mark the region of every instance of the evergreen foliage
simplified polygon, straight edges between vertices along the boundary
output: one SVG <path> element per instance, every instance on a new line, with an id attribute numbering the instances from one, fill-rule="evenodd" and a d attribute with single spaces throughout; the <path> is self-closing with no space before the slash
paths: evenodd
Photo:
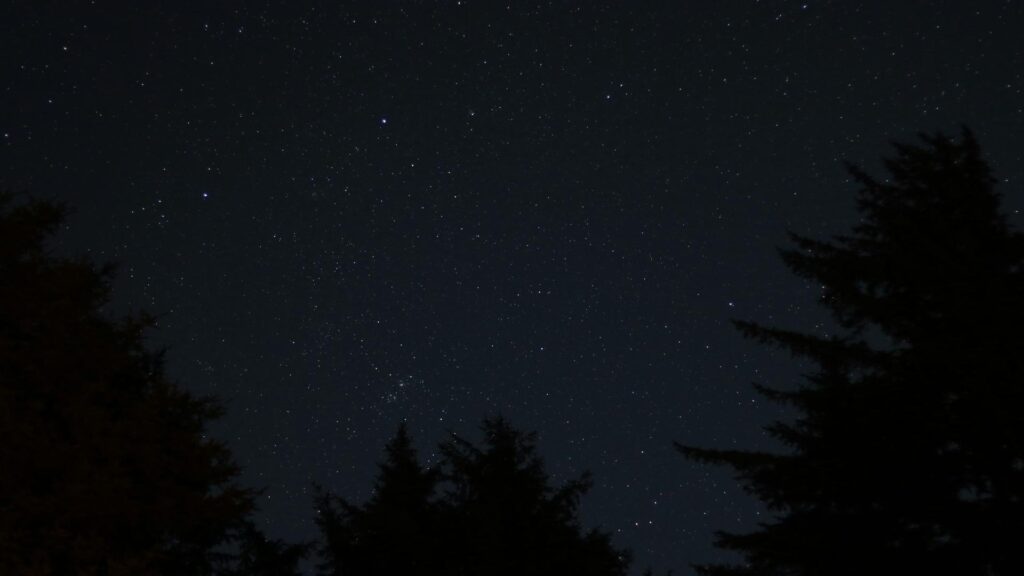
<path id="1" fill-rule="evenodd" d="M 793 235 L 794 247 L 781 253 L 789 269 L 822 287 L 821 303 L 831 312 L 842 330 L 833 336 L 799 333 L 741 321 L 736 324 L 746 336 L 785 348 L 812 361 L 818 368 L 796 389 L 758 388 L 769 399 L 793 406 L 799 415 L 794 422 L 776 422 L 767 430 L 791 449 L 782 454 L 677 446 L 689 458 L 734 467 L 743 486 L 774 511 L 774 519 L 747 534 L 719 533 L 718 546 L 743 554 L 744 564 L 697 567 L 702 574 L 768 575 L 923 574 L 1007 575 L 1024 573 L 1024 562 L 1015 548 L 1024 538 L 1024 356 L 1024 236 L 1007 226 L 989 169 L 972 134 L 965 129 L 959 141 L 940 135 L 922 137 L 922 145 L 896 144 L 896 155 L 885 163 L 890 178 L 878 181 L 854 166 L 850 171 L 860 185 L 859 208 L 863 218 L 851 233 L 826 242 Z"/>
<path id="2" fill-rule="evenodd" d="M 398 574 L 495 575 L 534 574 L 623 575 L 628 567 L 628 555 L 613 548 L 608 535 L 595 530 L 583 532 L 576 518 L 579 499 L 590 486 L 586 476 L 554 489 L 536 452 L 535 436 L 518 431 L 501 418 L 483 421 L 484 442 L 479 447 L 453 434 L 440 448 L 443 460 L 439 467 L 426 469 L 419 465 L 404 426 L 388 446 L 388 459 L 382 464 L 373 498 L 360 507 L 335 496 L 323 495 L 318 499 L 319 523 L 324 539 L 322 571 L 323 575 Z"/>
<path id="3" fill-rule="evenodd" d="M 252 494 L 234 484 L 238 470 L 225 446 L 205 436 L 205 426 L 221 412 L 213 399 L 195 397 L 170 382 L 163 374 L 162 354 L 147 351 L 142 335 L 153 323 L 151 317 L 135 316 L 112 322 L 103 312 L 109 293 L 110 268 L 96 268 L 89 260 L 57 258 L 47 251 L 46 240 L 62 223 L 65 211 L 55 204 L 38 201 L 16 202 L 10 195 L 0 195 L 0 439 L 0 574 L 80 574 L 87 575 L 204 574 L 214 570 L 215 549 L 226 542 L 252 507 Z"/>
<path id="4" fill-rule="evenodd" d="M 309 544 L 292 544 L 279 540 L 268 538 L 251 524 L 247 522 L 236 533 L 234 539 L 238 550 L 226 558 L 225 566 L 218 570 L 218 576 L 302 576 L 299 564 L 308 554 L 311 548 Z"/>
<path id="5" fill-rule="evenodd" d="M 322 574 L 333 576 L 367 574 L 439 573 L 441 555 L 436 545 L 438 520 L 438 512 L 434 498 L 439 478 L 438 470 L 421 467 L 404 423 L 386 447 L 387 458 L 380 466 L 372 498 L 362 506 L 355 505 L 343 498 L 320 491 L 317 500 L 317 521 L 322 537 Z"/>

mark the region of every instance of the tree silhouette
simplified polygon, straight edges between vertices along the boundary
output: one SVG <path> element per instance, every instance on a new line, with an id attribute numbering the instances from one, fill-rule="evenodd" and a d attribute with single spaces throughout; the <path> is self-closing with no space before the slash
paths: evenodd
<path id="1" fill-rule="evenodd" d="M 101 312 L 109 293 L 110 268 L 96 268 L 90 261 L 59 258 L 49 254 L 44 243 L 63 220 L 63 208 L 41 201 L 15 202 L 10 195 L 0 195 L 0 439 L 0 572 L 7 574 L 202 574 L 212 570 L 213 550 L 227 539 L 251 508 L 251 494 L 234 484 L 238 471 L 225 446 L 204 436 L 204 426 L 221 412 L 211 399 L 196 398 L 164 378 L 161 355 L 144 348 L 143 333 L 153 322 L 143 315 L 112 322 Z"/>
<path id="2" fill-rule="evenodd" d="M 247 521 L 236 533 L 235 539 L 238 549 L 227 561 L 227 565 L 216 572 L 220 576 L 302 576 L 298 565 L 307 555 L 311 547 L 309 544 L 290 544 L 280 540 L 269 539 L 253 525 Z"/>
<path id="3" fill-rule="evenodd" d="M 594 530 L 583 534 L 576 519 L 580 499 L 591 486 L 589 473 L 556 489 L 551 486 L 542 462 L 536 453 L 536 434 L 519 432 L 502 418 L 486 419 L 481 426 L 484 438 L 482 447 L 477 447 L 454 434 L 440 447 L 445 458 L 449 488 L 445 499 L 450 527 L 456 536 L 456 574 L 491 574 L 496 576 L 518 574 L 554 575 L 559 574 L 601 575 L 624 574 L 629 563 L 626 554 L 614 549 L 607 534 Z"/>
<path id="4" fill-rule="evenodd" d="M 523 575 L 574 574 L 599 576 L 624 574 L 629 563 L 626 554 L 613 548 L 608 535 L 597 530 L 583 533 L 576 518 L 578 501 L 590 485 L 586 476 L 557 489 L 551 487 L 535 447 L 535 435 L 522 433 L 500 418 L 483 421 L 484 442 L 481 448 L 453 434 L 441 447 L 442 461 L 440 468 L 424 469 L 419 465 L 404 426 L 388 446 L 388 458 L 381 468 L 373 498 L 360 507 L 332 495 L 318 497 L 319 521 L 324 540 L 322 574 L 370 574 Z"/>
<path id="5" fill-rule="evenodd" d="M 793 422 L 775 422 L 767 430 L 791 449 L 785 454 L 679 447 L 689 458 L 732 466 L 746 489 L 775 511 L 775 518 L 749 534 L 718 533 L 718 546 L 744 554 L 743 566 L 698 566 L 704 574 L 954 574 L 1003 575 L 1024 573 L 1024 565 L 1015 546 L 1024 539 L 1024 420 L 1019 416 L 1024 405 L 1024 299 L 1024 235 L 1011 231 L 999 210 L 1000 199 L 973 135 L 965 129 L 959 142 L 941 135 L 922 137 L 923 145 L 896 144 L 896 156 L 885 161 L 890 178 L 879 182 L 854 166 L 850 171 L 860 185 L 859 206 L 863 218 L 850 234 L 827 243 L 793 235 L 795 247 L 781 253 L 791 271 L 822 286 L 821 303 L 832 312 L 841 333 L 822 337 L 738 321 L 738 327 L 751 338 L 781 346 L 816 363 L 818 369 L 797 389 L 758 388 L 769 399 L 794 406 L 800 416 Z"/>
<path id="6" fill-rule="evenodd" d="M 421 468 L 406 426 L 402 424 L 394 438 L 386 446 L 387 458 L 380 466 L 372 497 L 364 506 L 357 506 L 340 497 L 322 492 L 317 497 L 317 522 L 323 538 L 321 554 L 324 560 L 321 569 L 324 575 L 403 574 L 436 574 L 440 568 L 439 551 L 436 545 L 438 521 L 438 511 L 434 498 L 439 477 L 438 470 Z"/>

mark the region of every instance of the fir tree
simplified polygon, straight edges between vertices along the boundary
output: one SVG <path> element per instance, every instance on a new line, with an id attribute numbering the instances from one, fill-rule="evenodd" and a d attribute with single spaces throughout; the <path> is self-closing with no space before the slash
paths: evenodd
<path id="1" fill-rule="evenodd" d="M 582 531 L 576 518 L 580 499 L 591 487 L 589 473 L 558 488 L 551 486 L 542 461 L 536 453 L 536 434 L 520 432 L 502 418 L 485 419 L 482 425 L 483 445 L 478 447 L 454 434 L 442 447 L 449 485 L 446 499 L 448 528 L 454 535 L 449 553 L 455 557 L 453 574 L 532 575 L 623 575 L 629 564 L 629 555 L 612 547 L 608 534 L 596 530 Z"/>
<path id="2" fill-rule="evenodd" d="M 86 575 L 205 574 L 213 569 L 214 551 L 239 527 L 252 506 L 252 494 L 235 483 L 238 471 L 226 446 L 205 436 L 205 426 L 221 412 L 213 399 L 195 397 L 166 379 L 161 354 L 148 351 L 142 337 L 153 321 L 143 315 L 113 321 L 102 312 L 109 295 L 110 268 L 98 268 L 87 260 L 59 258 L 47 251 L 46 241 L 63 220 L 64 209 L 51 203 L 32 201 L 15 203 L 10 196 L 0 195 L 0 439 L 0 574 L 81 574 Z"/>
<path id="3" fill-rule="evenodd" d="M 379 575 L 413 574 L 454 576 L 483 574 L 617 576 L 625 574 L 629 557 L 612 547 L 607 533 L 581 530 L 576 517 L 578 501 L 590 484 L 585 477 L 554 489 L 535 450 L 535 436 L 514 429 L 502 419 L 484 421 L 484 442 L 481 448 L 455 435 L 441 446 L 442 460 L 439 468 L 424 469 L 418 462 L 404 426 L 387 446 L 387 458 L 381 466 L 373 496 L 366 504 L 356 505 L 333 495 L 321 495 L 318 499 L 318 521 L 323 537 L 321 570 L 325 576 L 370 574 Z"/>
<path id="4" fill-rule="evenodd" d="M 1024 573 L 1016 544 L 1024 539 L 1024 363 L 1024 237 L 1007 226 L 989 169 L 972 134 L 965 129 L 959 142 L 941 135 L 922 137 L 922 145 L 896 144 L 896 155 L 884 163 L 891 177 L 880 182 L 854 166 L 850 171 L 860 185 L 859 203 L 862 219 L 850 234 L 826 242 L 793 235 L 794 247 L 781 253 L 789 269 L 822 287 L 821 303 L 832 313 L 841 331 L 828 337 L 739 322 L 738 327 L 750 338 L 781 346 L 816 363 L 817 369 L 799 388 L 758 388 L 770 399 L 794 406 L 799 416 L 792 422 L 776 422 L 767 430 L 791 449 L 781 454 L 679 447 L 689 458 L 733 466 L 744 487 L 774 511 L 774 518 L 748 534 L 719 533 L 718 546 L 741 553 L 746 561 L 739 566 L 698 566 L 704 574 L 814 575 L 911 574 L 1007 575 Z"/>
<path id="5" fill-rule="evenodd" d="M 435 574 L 439 565 L 437 548 L 434 544 L 437 537 L 437 509 L 434 501 L 438 477 L 438 471 L 421 467 L 406 427 L 403 423 L 386 447 L 387 458 L 380 466 L 372 497 L 365 505 L 357 506 L 338 496 L 322 493 L 317 498 L 318 522 L 323 538 L 321 554 L 324 559 L 321 569 L 324 575 L 399 574 Z"/>
<path id="6" fill-rule="evenodd" d="M 311 546 L 305 543 L 287 543 L 281 540 L 268 538 L 251 523 L 247 521 L 236 533 L 234 539 L 237 549 L 236 553 L 228 555 L 227 567 L 217 571 L 218 576 L 301 576 L 299 564 L 309 553 Z"/>

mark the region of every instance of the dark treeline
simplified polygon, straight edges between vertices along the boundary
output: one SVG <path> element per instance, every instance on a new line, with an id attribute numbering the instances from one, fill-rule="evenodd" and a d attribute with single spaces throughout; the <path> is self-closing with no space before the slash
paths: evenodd
<path id="1" fill-rule="evenodd" d="M 46 240 L 61 224 L 65 211 L 55 204 L 1 195 L 0 211 L 0 573 L 35 575 L 296 575 L 307 557 L 322 575 L 403 574 L 625 575 L 630 553 L 614 548 L 607 533 L 580 526 L 577 509 L 590 484 L 588 475 L 554 487 L 536 452 L 536 438 L 497 418 L 483 420 L 479 446 L 453 434 L 441 444 L 439 464 L 423 466 L 403 425 L 386 448 L 371 498 L 361 503 L 321 490 L 310 508 L 322 533 L 318 542 L 292 543 L 267 538 L 254 525 L 256 491 L 238 484 L 239 469 L 225 445 L 206 436 L 205 429 L 221 413 L 216 399 L 193 396 L 165 378 L 162 353 L 145 348 L 144 333 L 154 323 L 146 315 L 112 319 L 101 312 L 109 297 L 110 270 L 83 259 L 58 258 L 47 251 Z M 834 315 L 839 330 L 831 335 L 806 334 L 740 321 L 737 327 L 755 340 L 784 347 L 817 367 L 800 385 L 758 386 L 767 398 L 793 406 L 796 417 L 767 429 L 788 448 L 778 454 L 677 445 L 689 459 L 731 466 L 744 487 L 768 506 L 772 517 L 749 533 L 719 533 L 717 545 L 740 554 L 735 564 L 696 567 L 710 575 L 1023 574 L 1024 562 L 1015 547 L 1024 540 L 1024 237 L 1007 225 L 993 179 L 973 136 L 965 130 L 960 139 L 926 135 L 918 145 L 898 144 L 881 181 L 852 168 L 859 185 L 860 223 L 849 233 L 824 242 L 796 235 L 782 257 L 795 273 L 822 286 L 821 304 Z"/>
<path id="2" fill-rule="evenodd" d="M 323 494 L 318 499 L 318 523 L 324 536 L 322 573 L 329 575 L 414 574 L 461 575 L 490 574 L 495 576 L 529 574 L 623 575 L 628 567 L 628 555 L 611 547 L 609 535 L 598 531 L 582 532 L 575 518 L 579 499 L 590 486 L 587 475 L 557 488 L 550 486 L 541 461 L 535 453 L 535 436 L 518 431 L 501 418 L 485 420 L 482 426 L 483 444 L 480 448 L 455 435 L 441 445 L 442 464 L 435 468 L 422 468 L 403 425 L 387 447 L 387 459 L 381 466 L 372 498 L 360 507 L 334 495 Z"/>
<path id="3" fill-rule="evenodd" d="M 806 334 L 739 321 L 738 328 L 751 338 L 783 347 L 817 365 L 800 387 L 759 387 L 767 398 L 796 408 L 796 421 L 775 423 L 767 430 L 792 450 L 782 454 L 679 447 L 689 458 L 733 466 L 745 488 L 777 514 L 750 534 L 719 533 L 718 546 L 742 553 L 745 562 L 735 566 L 702 566 L 700 572 L 712 575 L 815 575 L 914 574 L 999 575 L 1024 574 L 1024 559 L 1016 548 L 1024 538 L 1024 234 L 1011 230 L 1002 213 L 992 177 L 973 135 L 965 129 L 959 141 L 942 136 L 923 136 L 921 145 L 896 144 L 896 155 L 885 162 L 889 177 L 878 181 L 854 166 L 850 171 L 861 187 L 858 199 L 861 220 L 851 233 L 826 242 L 798 236 L 782 255 L 791 271 L 821 286 L 820 303 L 831 312 L 840 330 L 834 335 Z"/>
<path id="4" fill-rule="evenodd" d="M 145 349 L 142 335 L 154 322 L 145 316 L 110 319 L 100 312 L 109 297 L 110 267 L 99 268 L 87 260 L 56 258 L 47 251 L 46 240 L 64 220 L 63 208 L 40 200 L 17 202 L 7 195 L 0 197 L 0 501 L 0 574 L 208 574 L 217 563 L 216 550 L 234 540 L 249 540 L 246 551 L 258 549 L 249 517 L 255 492 L 240 487 L 235 481 L 239 471 L 225 445 L 205 438 L 204 429 L 221 412 L 214 399 L 194 397 L 164 377 L 162 355 Z"/>
<path id="5" fill-rule="evenodd" d="M 327 492 L 309 504 L 323 535 L 319 545 L 269 540 L 252 522 L 256 491 L 238 486 L 238 470 L 226 446 L 205 436 L 206 425 L 221 414 L 215 398 L 196 398 L 164 377 L 162 354 L 147 350 L 142 337 L 153 322 L 147 315 L 111 320 L 100 312 L 109 297 L 110 270 L 87 261 L 53 257 L 46 249 L 46 239 L 63 221 L 64 209 L 49 202 L 19 201 L 0 195 L 0 439 L 0 574 L 288 576 L 298 573 L 303 559 L 317 552 L 321 574 L 536 574 L 625 575 L 630 555 L 613 547 L 607 533 L 583 530 L 576 519 L 579 500 L 589 487 L 587 475 L 559 487 L 551 486 L 535 448 L 535 436 L 517 430 L 500 418 L 484 420 L 481 448 L 453 434 L 441 447 L 441 466 L 421 468 L 404 425 L 388 445 L 373 497 L 360 507 Z"/>

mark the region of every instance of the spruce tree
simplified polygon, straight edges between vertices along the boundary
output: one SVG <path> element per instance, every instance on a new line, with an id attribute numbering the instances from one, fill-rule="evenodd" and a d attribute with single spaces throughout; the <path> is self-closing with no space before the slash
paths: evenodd
<path id="1" fill-rule="evenodd" d="M 300 563 L 307 555 L 311 547 L 309 543 L 288 543 L 282 540 L 269 538 L 250 522 L 246 523 L 236 531 L 233 540 L 237 549 L 234 553 L 226 555 L 226 566 L 216 572 L 217 576 L 301 576 Z"/>
<path id="2" fill-rule="evenodd" d="M 404 422 L 386 447 L 386 459 L 380 465 L 372 496 L 364 505 L 356 505 L 338 496 L 322 493 L 317 498 L 317 521 L 323 537 L 321 573 L 325 575 L 438 574 L 437 524 L 436 487 L 439 479 L 437 470 L 421 466 Z"/>
<path id="3" fill-rule="evenodd" d="M 490 574 L 496 576 L 530 574 L 538 576 L 571 574 L 594 576 L 625 575 L 630 562 L 629 553 L 614 548 L 607 533 L 597 530 L 583 531 L 577 520 L 579 500 L 591 487 L 590 475 L 586 474 L 559 487 L 552 486 L 542 461 L 536 452 L 536 434 L 519 431 L 502 418 L 490 418 L 482 422 L 483 444 L 478 447 L 454 434 L 440 447 L 444 456 L 448 491 L 445 499 L 447 530 L 453 535 L 449 543 L 448 556 L 453 559 L 454 574 Z"/>
<path id="4" fill-rule="evenodd" d="M 328 493 L 317 498 L 318 520 L 323 539 L 321 573 L 327 576 L 372 574 L 379 576 L 411 574 L 452 576 L 486 574 L 493 576 L 528 574 L 534 576 L 573 574 L 583 576 L 623 576 L 628 566 L 628 555 L 612 547 L 608 534 L 595 530 L 583 531 L 576 518 L 579 499 L 590 485 L 587 476 L 553 488 L 535 449 L 535 435 L 520 432 L 501 419 L 490 419 L 483 422 L 484 441 L 480 447 L 453 434 L 441 447 L 442 460 L 437 468 L 424 469 L 418 462 L 404 426 L 388 445 L 386 461 L 381 465 L 373 496 L 360 506 Z"/>
<path id="5" fill-rule="evenodd" d="M 144 315 L 112 320 L 103 311 L 109 295 L 110 268 L 98 268 L 90 260 L 55 257 L 47 248 L 47 240 L 63 221 L 64 210 L 53 203 L 15 200 L 0 193 L 0 518 L 0 574 L 77 574 L 88 575 L 205 574 L 213 571 L 216 549 L 230 538 L 252 507 L 252 493 L 236 485 L 238 469 L 225 445 L 206 437 L 205 426 L 221 412 L 214 399 L 196 397 L 180 388 L 164 376 L 162 355 L 146 348 L 143 335 L 153 322 Z"/>
<path id="6" fill-rule="evenodd" d="M 1024 375 L 1024 237 L 1008 226 L 988 167 L 972 134 L 965 129 L 959 141 L 941 135 L 923 136 L 920 145 L 895 144 L 895 156 L 884 161 L 890 177 L 878 181 L 854 166 L 849 170 L 861 187 L 857 201 L 862 218 L 850 233 L 825 242 L 793 234 L 793 247 L 781 253 L 791 271 L 821 286 L 821 302 L 834 316 L 839 333 L 825 336 L 737 322 L 743 334 L 809 359 L 818 368 L 798 387 L 757 387 L 766 397 L 796 408 L 796 420 L 773 423 L 767 430 L 790 449 L 782 453 L 706 449 L 679 445 L 688 458 L 732 466 L 744 487 L 768 506 L 774 517 L 749 534 L 718 533 L 717 545 L 743 555 L 742 564 L 698 566 L 703 574 L 813 575 L 916 574 L 1008 575 L 1024 573 L 1024 564 L 1016 547 L 1024 538 Z"/>

